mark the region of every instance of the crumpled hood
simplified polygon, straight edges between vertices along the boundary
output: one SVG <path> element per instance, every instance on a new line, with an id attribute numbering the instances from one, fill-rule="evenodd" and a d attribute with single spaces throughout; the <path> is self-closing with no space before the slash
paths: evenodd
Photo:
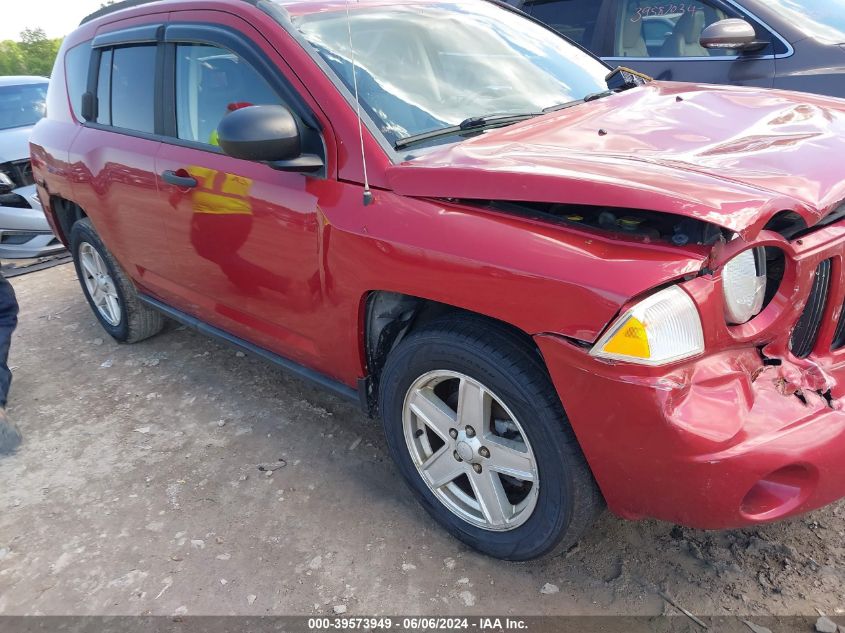
<path id="1" fill-rule="evenodd" d="M 397 193 L 411 196 L 484 200 L 562 203 L 633 208 L 660 211 L 705 220 L 753 238 L 778 211 L 796 211 L 812 226 L 845 201 L 845 101 L 805 94 L 732 87 L 655 82 L 649 85 L 440 148 L 388 169 L 388 183 Z"/>
<path id="2" fill-rule="evenodd" d="M 30 126 L 27 127 L 15 128 L 4 130 L 0 130 L 0 164 L 13 161 L 28 159 L 30 154 L 29 141 L 33 128 Z"/>

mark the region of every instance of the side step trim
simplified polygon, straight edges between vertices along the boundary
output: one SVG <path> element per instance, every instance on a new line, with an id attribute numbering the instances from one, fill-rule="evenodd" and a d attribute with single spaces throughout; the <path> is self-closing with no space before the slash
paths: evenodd
<path id="1" fill-rule="evenodd" d="M 168 317 L 201 333 L 228 344 L 268 361 L 301 379 L 323 388 L 343 398 L 360 403 L 360 399 L 358 391 L 325 375 L 237 337 L 146 295 L 139 294 L 139 299 L 147 305 L 161 312 Z"/>

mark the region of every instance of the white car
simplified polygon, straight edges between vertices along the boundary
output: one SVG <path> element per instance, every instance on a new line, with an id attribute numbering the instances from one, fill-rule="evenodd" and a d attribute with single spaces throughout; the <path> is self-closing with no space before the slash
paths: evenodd
<path id="1" fill-rule="evenodd" d="M 0 259 L 27 259 L 48 256 L 62 251 L 64 247 L 53 235 L 36 194 L 29 157 L 29 138 L 33 127 L 45 114 L 48 79 L 39 77 L 0 77 Z"/>

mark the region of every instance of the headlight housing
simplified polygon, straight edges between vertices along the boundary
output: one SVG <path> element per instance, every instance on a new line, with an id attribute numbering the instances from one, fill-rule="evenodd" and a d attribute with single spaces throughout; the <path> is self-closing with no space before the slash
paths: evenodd
<path id="1" fill-rule="evenodd" d="M 761 312 L 765 303 L 767 284 L 767 265 L 765 248 L 754 248 L 741 253 L 728 262 L 723 268 L 722 274 L 725 319 L 729 325 L 740 325 L 748 322 Z"/>
<path id="2" fill-rule="evenodd" d="M 673 286 L 658 292 L 640 302 L 617 319 L 590 352 L 595 357 L 652 366 L 664 365 L 686 359 L 704 353 L 704 337 L 700 315 L 690 296 L 679 287 Z"/>
<path id="3" fill-rule="evenodd" d="M 4 172 L 0 171 L 0 193 L 9 193 L 15 189 L 15 184 L 8 175 Z"/>

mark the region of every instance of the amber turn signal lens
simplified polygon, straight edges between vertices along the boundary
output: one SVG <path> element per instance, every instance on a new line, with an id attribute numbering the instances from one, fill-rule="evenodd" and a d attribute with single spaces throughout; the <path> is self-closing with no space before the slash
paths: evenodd
<path id="1" fill-rule="evenodd" d="M 698 310 L 689 295 L 679 287 L 674 286 L 656 293 L 642 301 L 622 315 L 608 330 L 591 351 L 592 355 L 599 358 L 649 365 L 664 365 L 701 354 L 704 350 L 703 330 Z"/>

